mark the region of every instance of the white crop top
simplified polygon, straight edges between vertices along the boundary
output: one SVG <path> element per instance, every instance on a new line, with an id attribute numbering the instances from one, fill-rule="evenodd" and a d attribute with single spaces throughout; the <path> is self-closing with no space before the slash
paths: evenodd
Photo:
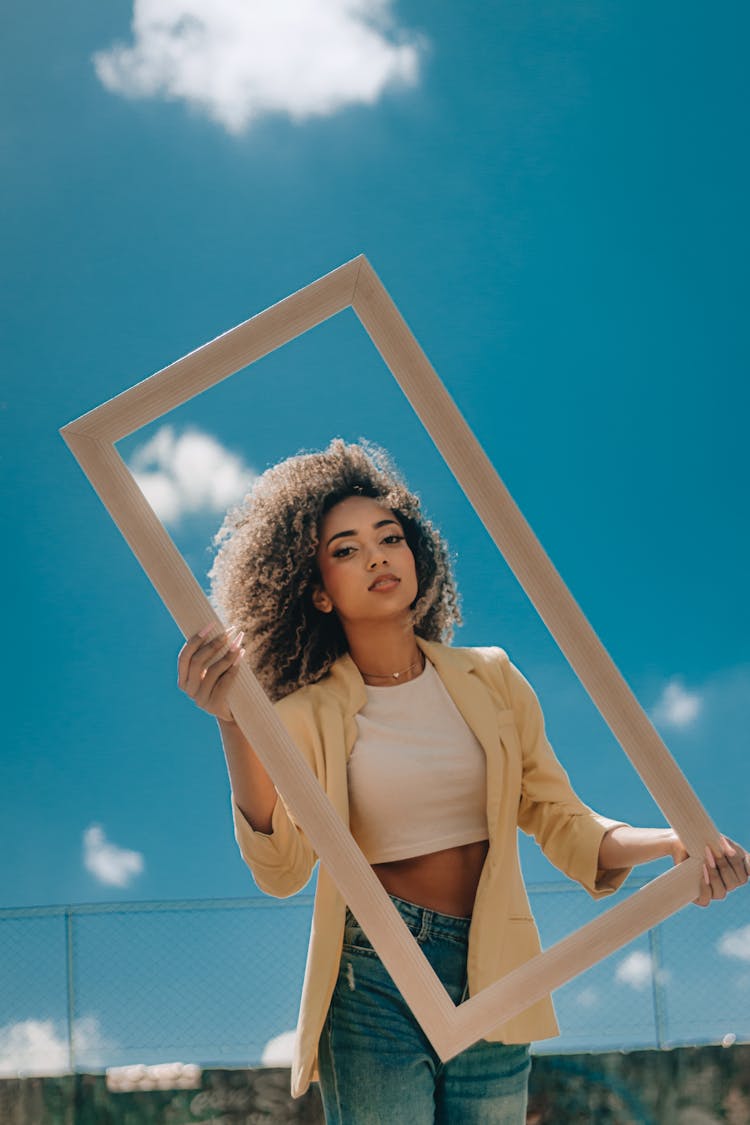
<path id="1" fill-rule="evenodd" d="M 357 715 L 358 737 L 348 762 L 348 779 L 351 832 L 369 863 L 389 862 L 488 839 L 486 808 L 486 764 L 484 751 L 460 714 L 431 663 L 427 660 L 422 674 L 410 682 L 390 687 L 367 687 L 367 704 Z"/>

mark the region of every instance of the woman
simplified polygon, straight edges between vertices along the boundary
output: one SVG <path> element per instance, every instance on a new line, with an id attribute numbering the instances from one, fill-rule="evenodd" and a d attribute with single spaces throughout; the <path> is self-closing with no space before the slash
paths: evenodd
<path id="1" fill-rule="evenodd" d="M 228 695 L 245 654 L 285 724 L 456 1004 L 533 956 L 540 948 L 518 865 L 516 827 L 533 834 L 549 858 L 596 897 L 616 891 L 633 865 L 660 857 L 685 858 L 685 850 L 671 829 L 637 829 L 598 815 L 578 800 L 546 740 L 540 707 L 530 686 L 501 649 L 453 649 L 447 643 L 460 614 L 445 545 L 381 450 L 336 440 L 324 452 L 292 457 L 262 474 L 241 508 L 229 514 L 217 539 L 221 545 L 211 573 L 214 599 L 233 629 L 214 637 L 210 625 L 188 641 L 179 656 L 179 686 L 219 722 L 231 782 L 236 841 L 261 890 L 283 896 L 302 889 L 317 859 L 232 716 Z M 445 1064 L 439 1060 L 329 876 L 320 869 L 292 1076 L 292 1092 L 298 1096 L 319 1076 L 327 1122 L 353 1124 L 402 1122 L 520 1123 L 525 1121 L 530 1041 L 558 1034 L 550 999 L 539 1001 Z M 698 901 L 704 905 L 747 880 L 744 851 L 726 840 L 723 855 L 708 854 Z"/>

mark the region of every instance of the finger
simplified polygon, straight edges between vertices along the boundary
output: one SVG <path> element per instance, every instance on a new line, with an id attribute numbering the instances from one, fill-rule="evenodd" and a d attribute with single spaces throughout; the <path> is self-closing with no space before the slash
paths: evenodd
<path id="1" fill-rule="evenodd" d="M 241 649 L 236 653 L 229 653 L 219 664 L 224 665 L 229 660 L 229 666 L 219 673 L 212 688 L 206 692 L 205 707 L 209 712 L 219 716 L 231 710 L 228 701 L 229 692 L 239 673 L 241 661 L 245 654 L 245 650 Z"/>
<path id="2" fill-rule="evenodd" d="M 213 659 L 202 668 L 198 690 L 199 695 L 206 698 L 211 694 L 220 678 L 232 665 L 237 655 L 237 651 L 226 643 Z"/>
<path id="3" fill-rule="evenodd" d="M 739 858 L 735 849 L 730 845 L 723 847 L 722 851 L 716 858 L 717 872 L 727 892 L 736 889 L 743 882 L 740 869 L 741 865 L 738 861 Z M 737 869 L 733 864 L 737 861 Z"/>
<path id="4" fill-rule="evenodd" d="M 183 689 L 189 677 L 190 664 L 193 656 L 202 646 L 210 634 L 218 627 L 214 621 L 189 638 L 183 646 L 178 656 L 178 686 Z"/>
<path id="5" fill-rule="evenodd" d="M 732 869 L 737 886 L 745 884 L 748 880 L 748 858 L 743 848 L 726 837 L 722 836 L 723 851 Z"/>
<path id="6" fill-rule="evenodd" d="M 215 682 L 217 676 L 223 668 L 227 655 L 231 649 L 231 641 L 225 635 L 216 638 L 201 657 L 198 666 L 201 682 Z"/>
<path id="7" fill-rule="evenodd" d="M 223 658 L 229 648 L 228 638 L 223 633 L 203 644 L 198 651 L 194 653 L 191 659 L 184 689 L 191 697 L 196 698 L 210 669 L 215 663 Z"/>
<path id="8" fill-rule="evenodd" d="M 239 666 L 243 650 L 235 656 L 230 667 L 222 672 L 213 688 L 210 692 L 203 689 L 195 701 L 200 706 L 208 713 L 218 718 L 233 721 L 234 715 L 228 700 L 229 691 L 235 682 L 239 671 Z"/>
<path id="9" fill-rule="evenodd" d="M 220 683 L 226 687 L 224 695 L 228 694 L 228 690 L 234 683 L 239 673 L 241 657 L 239 654 L 233 665 L 223 674 Z M 221 707 L 221 712 L 216 711 L 217 717 L 222 717 L 236 723 L 236 716 L 227 698 L 223 700 Z M 240 655 L 244 655 L 244 651 Z"/>
<path id="10" fill-rule="evenodd" d="M 711 890 L 712 899 L 721 900 L 725 898 L 727 893 L 727 886 L 724 880 L 724 865 L 720 866 L 721 860 L 718 861 L 711 848 L 707 846 L 705 850 L 706 862 L 706 866 L 708 871 Z"/>
<path id="11" fill-rule="evenodd" d="M 699 891 L 698 897 L 692 902 L 701 907 L 705 907 L 709 905 L 711 901 L 711 895 L 710 878 L 707 866 L 704 863 L 702 869 L 703 876 Z"/>
<path id="12" fill-rule="evenodd" d="M 228 672 L 232 670 L 235 664 L 239 664 L 240 659 L 244 654 L 244 648 L 236 649 L 231 645 L 215 660 L 204 671 L 194 698 L 198 705 L 213 712 L 223 701 L 222 681 Z"/>

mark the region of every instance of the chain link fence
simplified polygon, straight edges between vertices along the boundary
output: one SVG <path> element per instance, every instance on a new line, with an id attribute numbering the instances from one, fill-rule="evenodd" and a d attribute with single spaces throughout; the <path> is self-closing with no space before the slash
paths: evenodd
<path id="1" fill-rule="evenodd" d="M 266 898 L 108 904 L 0 910 L 0 1076 L 95 1071 L 111 1067 L 176 1061 L 210 1067 L 253 1066 L 284 1062 L 297 1014 L 312 911 L 312 893 L 303 893 L 285 901 Z M 555 1001 L 562 1030 L 561 1038 L 536 1044 L 535 1051 L 556 1053 L 750 1041 L 750 900 L 739 891 L 706 911 L 690 906 L 557 991 Z M 529 894 L 545 947 L 575 930 L 608 905 L 595 903 L 573 884 L 532 884 Z M 645 881 L 632 879 L 618 897 L 634 892 Z"/>

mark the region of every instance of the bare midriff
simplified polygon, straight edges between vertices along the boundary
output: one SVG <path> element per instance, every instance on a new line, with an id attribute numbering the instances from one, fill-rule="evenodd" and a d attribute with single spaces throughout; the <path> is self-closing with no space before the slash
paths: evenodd
<path id="1" fill-rule="evenodd" d="M 481 841 L 406 859 L 373 865 L 374 871 L 389 894 L 432 910 L 457 917 L 471 917 L 478 884 L 488 849 L 488 841 Z"/>

